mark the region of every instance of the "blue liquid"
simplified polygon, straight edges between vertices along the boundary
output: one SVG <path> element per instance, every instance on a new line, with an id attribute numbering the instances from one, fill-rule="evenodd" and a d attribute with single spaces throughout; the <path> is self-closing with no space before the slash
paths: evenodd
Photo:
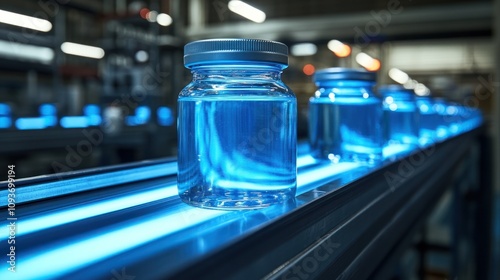
<path id="1" fill-rule="evenodd" d="M 382 158 L 383 144 L 383 136 L 381 124 L 383 111 L 379 99 L 370 99 L 350 97 L 336 97 L 334 103 L 328 98 L 312 98 L 309 105 L 309 136 L 311 148 L 311 152 L 314 157 L 328 159 L 334 162 L 345 161 L 355 161 L 372 163 Z"/>
<path id="2" fill-rule="evenodd" d="M 437 139 L 437 134 L 436 130 L 439 119 L 437 112 L 434 110 L 433 105 L 432 99 L 426 96 L 424 97 L 416 97 L 416 103 L 418 107 L 419 114 L 419 122 L 420 130 L 421 144 L 426 144 L 435 142 Z"/>
<path id="3" fill-rule="evenodd" d="M 436 124 L 438 120 L 437 114 L 432 112 L 428 113 L 424 113 L 420 112 L 419 123 L 420 121 L 420 136 L 426 144 L 427 143 L 431 143 L 436 141 L 437 139 L 437 131 L 436 133 L 437 126 Z"/>
<path id="4" fill-rule="evenodd" d="M 183 97 L 179 99 L 179 159 L 178 188 L 181 199 L 186 203 L 200 207 L 226 209 L 260 208 L 286 201 L 295 196 L 296 186 L 296 102 L 294 98 L 278 98 L 245 96 L 231 97 L 223 96 L 219 97 L 204 96 L 200 97 Z"/>
<path id="5" fill-rule="evenodd" d="M 416 110 L 416 106 L 408 104 L 406 105 L 399 104 L 397 110 L 390 110 L 388 107 L 384 110 L 387 128 L 388 136 L 388 140 L 390 144 L 401 144 L 418 145 L 419 127 L 418 128 L 419 115 Z"/>

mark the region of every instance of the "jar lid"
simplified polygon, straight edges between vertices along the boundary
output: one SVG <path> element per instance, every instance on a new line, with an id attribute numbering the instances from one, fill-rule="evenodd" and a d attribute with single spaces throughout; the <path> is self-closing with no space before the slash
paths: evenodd
<path id="1" fill-rule="evenodd" d="M 228 39 L 211 39 L 195 41 L 185 45 L 184 50 L 184 63 L 187 68 L 197 65 L 210 64 L 226 64 L 241 61 L 256 61 L 277 63 L 288 66 L 288 47 L 284 44 L 279 42 L 266 40 L 254 39 L 242 39 L 230 38 Z"/>
<path id="2" fill-rule="evenodd" d="M 371 81 L 375 82 L 376 78 L 376 72 L 371 72 L 361 69 L 335 67 L 333 68 L 329 68 L 323 69 L 316 71 L 313 78 L 315 82 L 323 81 L 336 80 L 350 80 Z"/>
<path id="3" fill-rule="evenodd" d="M 414 91 L 412 89 L 408 89 L 401 85 L 393 84 L 389 84 L 391 85 L 383 85 L 378 88 L 379 93 L 383 95 L 396 93 L 401 94 L 414 95 Z"/>

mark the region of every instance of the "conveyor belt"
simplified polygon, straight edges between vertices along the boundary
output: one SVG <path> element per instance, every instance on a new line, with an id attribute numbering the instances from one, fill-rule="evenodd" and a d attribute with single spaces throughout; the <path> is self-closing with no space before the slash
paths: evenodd
<path id="1" fill-rule="evenodd" d="M 478 133 L 477 129 L 411 154 L 404 148 L 384 151 L 388 160 L 379 166 L 369 167 L 351 163 L 333 165 L 316 161 L 305 153 L 299 156 L 298 193 L 296 200 L 286 204 L 253 211 L 219 211 L 194 208 L 182 203 L 177 195 L 175 172 L 177 164 L 171 160 L 153 161 L 22 180 L 18 182 L 16 250 L 18 272 L 14 275 L 6 269 L 0 270 L 0 279 L 125 279 L 117 276 L 134 276 L 138 279 L 161 279 L 167 277 L 174 279 L 239 279 L 276 278 L 293 279 L 306 277 L 348 278 L 363 279 L 369 277 L 383 257 L 398 240 L 390 238 L 403 235 L 444 190 L 447 174 L 463 156 Z M 8 230 L 0 232 L 0 243 L 7 244 Z M 6 197 L 5 183 L 1 184 L 1 197 Z M 7 212 L 3 198 L 1 211 Z"/>

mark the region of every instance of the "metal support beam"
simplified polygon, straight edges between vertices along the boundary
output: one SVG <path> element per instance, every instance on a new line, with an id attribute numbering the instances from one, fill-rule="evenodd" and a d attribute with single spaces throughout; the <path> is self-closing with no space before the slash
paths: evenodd
<path id="1" fill-rule="evenodd" d="M 492 6 L 490 2 L 477 2 L 472 4 L 461 4 L 407 9 L 401 4 L 402 9 L 396 13 L 391 9 L 350 14 L 343 14 L 313 17 L 279 19 L 269 20 L 261 24 L 247 22 L 230 24 L 224 23 L 204 28 L 190 27 L 186 33 L 189 39 L 209 38 L 220 37 L 221 34 L 239 37 L 242 33 L 247 37 L 267 39 L 286 39 L 303 41 L 308 40 L 332 39 L 332 38 L 352 40 L 356 43 L 367 44 L 375 38 L 395 36 L 422 35 L 439 35 L 454 32 L 475 32 L 485 30 L 491 30 Z M 383 22 L 377 21 L 377 14 L 384 12 L 389 15 L 388 20 Z"/>
<path id="2" fill-rule="evenodd" d="M 495 88 L 493 99 L 494 103 L 492 123 L 493 135 L 493 167 L 494 197 L 496 197 L 493 209 L 499 209 L 500 205 L 495 205 L 500 202 L 500 172 L 499 174 L 500 166 L 500 69 L 500 54 L 498 51 L 500 48 L 500 0 L 495 0 L 493 6 L 494 13 L 493 22 L 493 29 L 495 50 L 495 73 L 493 85 L 491 85 Z M 490 266 L 493 271 L 490 279 L 499 279 L 500 275 L 500 268 L 497 263 L 500 263 L 500 239 L 497 233 L 493 235 L 493 257 L 492 255 Z M 500 214 L 498 211 L 494 211 L 493 216 L 493 228 L 500 228 Z"/>
<path id="3" fill-rule="evenodd" d="M 201 29 L 205 27 L 206 21 L 206 1 L 202 0 L 189 0 L 188 5 L 189 18 L 189 22 L 190 28 L 195 29 Z"/>

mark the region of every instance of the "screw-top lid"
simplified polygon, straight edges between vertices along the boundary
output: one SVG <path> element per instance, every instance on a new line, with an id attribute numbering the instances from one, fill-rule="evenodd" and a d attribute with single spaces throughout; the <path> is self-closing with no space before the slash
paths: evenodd
<path id="1" fill-rule="evenodd" d="M 286 66 L 288 65 L 288 47 L 284 44 L 279 42 L 266 40 L 254 39 L 236 39 L 212 39 L 196 41 L 186 44 L 184 48 L 184 63 L 187 68 L 197 65 L 210 64 L 227 64 L 242 61 L 256 61 L 277 63 Z"/>
<path id="2" fill-rule="evenodd" d="M 317 82 L 333 80 L 349 80 L 370 81 L 376 81 L 376 72 L 369 72 L 365 70 L 361 69 L 335 67 L 333 68 L 329 68 L 323 69 L 316 71 L 313 77 L 314 81 Z"/>
<path id="3" fill-rule="evenodd" d="M 382 95 L 390 95 L 395 93 L 397 94 L 414 95 L 414 90 L 412 89 L 408 89 L 401 85 L 393 84 L 389 84 L 391 85 L 383 85 L 378 88 L 379 93 Z"/>

